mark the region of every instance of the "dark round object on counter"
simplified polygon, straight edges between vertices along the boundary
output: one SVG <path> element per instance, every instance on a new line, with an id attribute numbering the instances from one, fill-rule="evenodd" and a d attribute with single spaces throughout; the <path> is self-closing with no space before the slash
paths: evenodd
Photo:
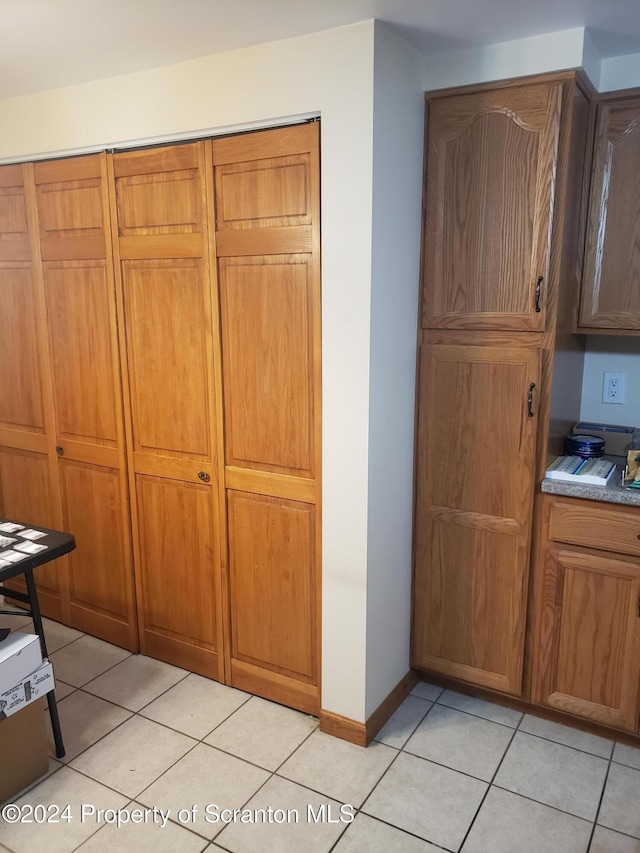
<path id="1" fill-rule="evenodd" d="M 604 456 L 605 444 L 605 440 L 600 437 L 580 434 L 571 434 L 565 437 L 565 455 L 578 456 L 584 458 L 598 458 Z"/>

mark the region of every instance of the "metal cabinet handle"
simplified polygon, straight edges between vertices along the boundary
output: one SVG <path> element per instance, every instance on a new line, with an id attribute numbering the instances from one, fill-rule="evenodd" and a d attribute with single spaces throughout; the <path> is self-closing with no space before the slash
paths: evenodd
<path id="1" fill-rule="evenodd" d="M 64 450 L 63 447 L 60 446 L 56 446 L 55 449 L 56 453 L 58 456 L 62 456 L 64 454 Z"/>
<path id="2" fill-rule="evenodd" d="M 209 474 L 204 471 L 200 471 L 198 474 L 198 477 L 201 481 L 205 482 L 209 482 L 210 478 Z"/>
<path id="3" fill-rule="evenodd" d="M 540 314 L 541 309 L 540 305 L 541 289 L 542 284 L 544 280 L 544 276 L 538 276 L 535 292 L 535 312 Z"/>
<path id="4" fill-rule="evenodd" d="M 536 387 L 535 383 L 531 383 L 529 387 L 528 397 L 527 399 L 528 417 L 533 417 L 534 413 L 532 409 L 533 399 L 533 392 Z"/>

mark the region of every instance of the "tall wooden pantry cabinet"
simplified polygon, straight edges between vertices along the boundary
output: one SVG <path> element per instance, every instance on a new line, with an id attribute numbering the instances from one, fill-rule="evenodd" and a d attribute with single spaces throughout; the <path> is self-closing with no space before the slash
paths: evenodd
<path id="1" fill-rule="evenodd" d="M 570 417 L 571 402 L 564 401 L 565 411 L 551 411 L 550 380 L 555 365 L 561 373 L 575 344 L 559 335 L 570 323 L 559 293 L 576 288 L 577 240 L 571 212 L 578 218 L 586 138 L 588 103 L 572 73 L 439 93 L 427 97 L 424 216 L 416 458 L 415 560 L 411 665 L 517 696 L 522 687 L 534 486 L 545 457 L 549 435 L 563 427 L 550 421 Z"/>
<path id="2" fill-rule="evenodd" d="M 13 394 L 2 395 L 0 406 L 0 509 L 5 515 L 74 531 L 79 546 L 70 559 L 38 575 L 44 613 L 102 638 L 315 714 L 320 708 L 320 358 L 319 123 L 233 137 L 0 168 L 0 351 Z"/>

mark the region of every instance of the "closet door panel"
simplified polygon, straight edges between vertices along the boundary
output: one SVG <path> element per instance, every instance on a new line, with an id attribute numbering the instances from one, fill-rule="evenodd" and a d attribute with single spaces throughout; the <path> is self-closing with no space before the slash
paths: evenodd
<path id="1" fill-rule="evenodd" d="M 254 257 L 221 259 L 219 264 L 224 360 L 224 380 L 227 433 L 227 464 L 276 471 L 297 476 L 312 477 L 314 472 L 313 441 L 313 385 L 312 270 L 306 256 L 290 255 L 268 258 Z"/>
<path id="2" fill-rule="evenodd" d="M 173 663 L 208 676 L 216 675 L 218 671 L 218 624 L 219 602 L 216 594 L 217 546 L 214 519 L 213 491 L 210 487 L 156 477 L 138 475 L 137 480 L 139 531 L 141 552 L 140 571 L 142 601 L 144 605 L 144 642 L 147 653 L 163 657 L 169 652 Z"/>
<path id="3" fill-rule="evenodd" d="M 3 446 L 0 450 L 0 515 L 28 524 L 33 524 L 55 529 L 57 515 L 52 489 L 47 455 Z M 61 576 L 66 570 L 66 558 L 39 567 L 34 574 L 37 585 L 40 606 L 43 614 L 60 621 L 63 614 L 61 600 Z M 11 587 L 26 592 L 25 581 L 21 578 L 9 583 Z"/>
<path id="4" fill-rule="evenodd" d="M 138 649 L 123 419 L 113 266 L 110 245 L 110 216 L 108 202 L 106 154 L 34 164 L 34 173 L 53 396 L 56 447 L 63 526 L 75 535 L 77 548 L 69 557 L 68 605 L 70 625 L 134 651 Z"/>
<path id="5" fill-rule="evenodd" d="M 225 480 L 228 504 L 229 617 L 227 659 L 233 685 L 314 714 L 320 711 L 319 665 L 321 584 L 320 579 L 320 397 L 319 136 L 316 124 L 213 140 L 212 147 L 215 180 L 216 228 L 225 419 Z"/>
<path id="6" fill-rule="evenodd" d="M 117 211 L 117 239 L 114 243 L 120 280 L 121 342 L 126 354 L 126 382 L 128 389 L 128 428 L 132 450 L 129 470 L 136 523 L 136 569 L 141 645 L 145 653 L 223 681 L 225 660 L 218 652 L 222 644 L 220 549 L 217 463 L 218 417 L 215 373 L 204 142 L 119 154 L 113 157 L 114 190 L 113 203 Z"/>

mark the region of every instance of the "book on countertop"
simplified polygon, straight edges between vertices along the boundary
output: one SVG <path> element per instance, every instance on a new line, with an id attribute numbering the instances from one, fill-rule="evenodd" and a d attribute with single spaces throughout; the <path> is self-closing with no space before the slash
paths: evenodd
<path id="1" fill-rule="evenodd" d="M 577 456 L 560 456 L 549 467 L 546 472 L 546 478 L 586 485 L 605 486 L 613 474 L 616 467 L 614 463 L 602 458 L 585 459 Z"/>

